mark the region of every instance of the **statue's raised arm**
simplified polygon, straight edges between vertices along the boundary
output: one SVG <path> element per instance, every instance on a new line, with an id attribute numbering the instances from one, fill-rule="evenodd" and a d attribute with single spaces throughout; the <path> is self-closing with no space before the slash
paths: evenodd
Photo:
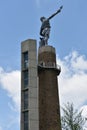
<path id="1" fill-rule="evenodd" d="M 63 7 L 62 5 L 60 8 L 61 9 L 59 9 L 53 14 L 48 18 L 47 19 L 49 20 L 59 13 L 60 13 Z"/>

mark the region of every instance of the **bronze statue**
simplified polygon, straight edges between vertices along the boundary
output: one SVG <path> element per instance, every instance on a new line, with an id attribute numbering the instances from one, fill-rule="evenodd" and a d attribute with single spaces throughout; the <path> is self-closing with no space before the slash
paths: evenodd
<path id="1" fill-rule="evenodd" d="M 51 19 L 56 15 L 62 11 L 60 10 L 64 7 L 62 6 L 61 5 L 60 9 L 59 9 L 53 14 L 49 17 L 48 18 L 42 17 L 40 19 L 42 23 L 40 30 L 40 35 L 43 37 L 40 37 L 40 46 L 43 46 L 48 44 L 48 41 L 50 33 L 50 28 L 51 28 L 49 20 Z"/>

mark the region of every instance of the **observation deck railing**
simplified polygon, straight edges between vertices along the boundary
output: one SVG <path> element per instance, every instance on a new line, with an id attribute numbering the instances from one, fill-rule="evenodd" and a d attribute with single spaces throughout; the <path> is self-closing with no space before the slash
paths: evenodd
<path id="1" fill-rule="evenodd" d="M 43 62 L 41 62 L 38 64 L 38 68 L 39 70 L 44 69 L 52 69 L 57 70 L 58 76 L 60 74 L 61 70 L 61 66 L 56 64 L 55 62 L 45 62 L 47 63 Z"/>

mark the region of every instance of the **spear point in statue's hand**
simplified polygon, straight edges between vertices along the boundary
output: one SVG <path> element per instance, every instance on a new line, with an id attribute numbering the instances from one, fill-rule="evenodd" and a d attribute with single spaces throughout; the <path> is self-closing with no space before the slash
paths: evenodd
<path id="1" fill-rule="evenodd" d="M 57 13 L 60 13 L 62 8 L 64 7 L 62 6 L 61 5 L 60 9 L 57 10 Z"/>
<path id="2" fill-rule="evenodd" d="M 62 5 L 60 8 L 60 11 L 63 7 Z"/>

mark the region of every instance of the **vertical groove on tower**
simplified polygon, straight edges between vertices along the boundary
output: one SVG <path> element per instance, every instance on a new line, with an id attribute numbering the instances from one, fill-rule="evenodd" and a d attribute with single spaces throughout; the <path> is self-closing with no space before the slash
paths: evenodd
<path id="1" fill-rule="evenodd" d="M 57 68 L 56 61 L 56 57 L 55 48 L 54 48 L 51 46 L 42 46 L 44 47 L 40 47 L 38 53 L 38 69 L 39 85 L 39 130 L 61 130 L 60 115 L 59 97 L 58 90 L 57 75 L 59 75 L 60 71 L 60 67 Z"/>

